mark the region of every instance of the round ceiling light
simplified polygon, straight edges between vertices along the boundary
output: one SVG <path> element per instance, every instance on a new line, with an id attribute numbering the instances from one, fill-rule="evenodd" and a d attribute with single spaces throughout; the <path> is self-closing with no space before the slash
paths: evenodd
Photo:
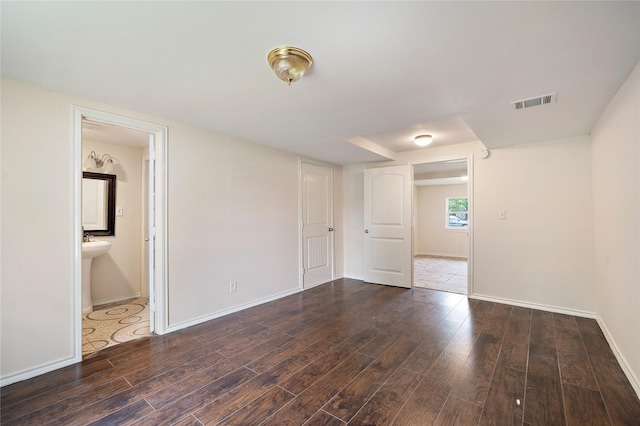
<path id="1" fill-rule="evenodd" d="M 298 80 L 311 68 L 313 61 L 311 56 L 305 50 L 290 46 L 282 46 L 274 49 L 269 53 L 267 58 L 270 66 L 279 78 L 289 84 Z"/>
<path id="2" fill-rule="evenodd" d="M 432 136 L 430 135 L 419 135 L 414 138 L 414 142 L 417 146 L 424 147 L 428 145 L 432 142 Z"/>

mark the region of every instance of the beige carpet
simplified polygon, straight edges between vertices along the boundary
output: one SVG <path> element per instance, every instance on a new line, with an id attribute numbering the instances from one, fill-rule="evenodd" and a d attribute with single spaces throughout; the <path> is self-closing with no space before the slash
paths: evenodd
<path id="1" fill-rule="evenodd" d="M 467 294 L 467 259 L 426 256 L 419 255 L 414 257 L 414 286 L 462 294 Z"/>

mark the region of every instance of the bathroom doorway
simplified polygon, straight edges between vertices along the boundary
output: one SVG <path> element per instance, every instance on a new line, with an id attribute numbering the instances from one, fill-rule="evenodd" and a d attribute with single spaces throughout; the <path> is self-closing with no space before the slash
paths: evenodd
<path id="1" fill-rule="evenodd" d="M 164 250 L 165 197 L 164 168 L 166 127 L 129 118 L 82 108 L 76 108 L 74 138 L 78 154 L 79 176 L 87 172 L 115 175 L 115 231 L 112 235 L 104 234 L 88 238 L 110 242 L 110 249 L 106 254 L 94 258 L 90 270 L 90 288 L 93 311 L 88 314 L 85 305 L 78 326 L 78 352 L 83 356 L 105 348 L 155 332 L 161 335 L 166 327 L 165 273 Z M 78 228 L 82 229 L 82 196 L 79 196 L 80 211 Z M 90 229 L 83 229 L 83 237 L 92 233 Z"/>
<path id="2" fill-rule="evenodd" d="M 414 287 L 419 287 L 462 294 L 469 294 L 469 269 L 471 254 L 471 195 L 469 177 L 469 159 L 462 158 L 414 165 Z"/>

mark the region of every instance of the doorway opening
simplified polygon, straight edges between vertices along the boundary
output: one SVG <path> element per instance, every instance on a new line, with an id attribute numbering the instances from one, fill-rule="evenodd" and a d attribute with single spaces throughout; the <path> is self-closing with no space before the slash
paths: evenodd
<path id="1" fill-rule="evenodd" d="M 469 284 L 471 205 L 469 185 L 469 161 L 465 158 L 414 165 L 414 226 L 413 230 L 414 256 L 414 286 L 462 294 L 469 295 Z"/>
<path id="2" fill-rule="evenodd" d="M 80 255 L 76 267 L 75 300 L 77 305 L 75 344 L 77 358 L 107 347 L 153 333 L 163 334 L 166 328 L 166 236 L 165 207 L 166 197 L 165 167 L 166 161 L 166 127 L 130 118 L 79 107 L 74 107 L 74 143 L 76 159 L 76 225 Z M 93 231 L 90 222 L 84 223 L 87 208 L 84 204 L 83 176 L 110 176 L 114 176 L 115 202 L 106 207 L 103 216 L 114 216 L 115 230 L 107 233 Z M 85 247 L 92 239 L 109 243 L 108 251 L 92 259 L 88 274 L 81 274 L 86 271 Z M 89 306 L 81 299 L 90 291 Z"/>

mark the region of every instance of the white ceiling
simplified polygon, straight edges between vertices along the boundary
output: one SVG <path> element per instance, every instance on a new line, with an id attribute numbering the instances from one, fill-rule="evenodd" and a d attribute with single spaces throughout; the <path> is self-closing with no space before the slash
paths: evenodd
<path id="1" fill-rule="evenodd" d="M 467 170 L 467 163 L 466 159 L 460 159 L 458 160 L 451 160 L 427 163 L 415 164 L 413 166 L 414 176 L 417 177 L 434 174 L 439 174 L 439 177 L 462 176 L 466 174 Z"/>
<path id="2" fill-rule="evenodd" d="M 107 123 L 83 119 L 82 124 L 82 136 L 83 140 L 89 140 L 107 143 L 130 146 L 139 148 L 143 148 L 149 146 L 149 133 L 147 132 Z"/>
<path id="3" fill-rule="evenodd" d="M 640 59 L 640 2 L 131 2 L 0 2 L 2 76 L 140 112 L 187 123 L 338 164 L 347 164 L 386 159 L 376 151 L 390 153 L 412 149 L 411 138 L 419 133 L 433 133 L 435 146 L 479 139 L 490 148 L 589 133 L 604 107 Z M 278 79 L 267 65 L 266 55 L 272 48 L 286 44 L 300 47 L 314 56 L 312 71 L 290 87 Z M 558 103 L 515 111 L 510 102 L 557 91 Z M 383 150 L 368 150 L 347 140 L 379 144 Z"/>

